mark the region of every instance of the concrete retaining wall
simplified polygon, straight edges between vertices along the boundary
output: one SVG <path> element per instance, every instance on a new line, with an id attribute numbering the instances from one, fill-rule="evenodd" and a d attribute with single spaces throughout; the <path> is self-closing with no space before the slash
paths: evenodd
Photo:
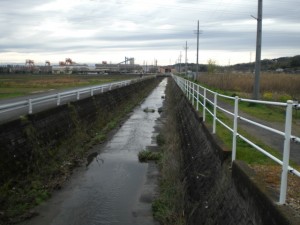
<path id="1" fill-rule="evenodd" d="M 25 175 L 33 169 L 31 165 L 37 162 L 35 157 L 42 161 L 38 164 L 47 163 L 47 159 L 36 157 L 45 155 L 50 156 L 57 157 L 60 153 L 54 150 L 57 146 L 61 144 L 80 129 L 87 135 L 93 136 L 92 132 L 95 132 L 94 128 L 97 121 L 97 128 L 104 127 L 109 121 L 113 112 L 119 110 L 123 110 L 127 103 L 133 99 L 137 99 L 141 95 L 149 93 L 158 83 L 159 79 L 155 78 L 136 83 L 88 98 L 35 114 L 4 124 L 0 124 L 0 185 L 9 179 L 13 179 L 19 176 Z M 120 107 L 122 104 L 123 108 Z"/>
<path id="2" fill-rule="evenodd" d="M 256 179 L 253 173 L 247 165 L 241 162 L 235 162 L 231 169 L 230 156 L 230 152 L 226 152 L 221 149 L 210 134 L 195 110 L 182 93 L 174 81 L 173 86 L 173 90 L 177 103 L 175 110 L 177 115 L 177 121 L 179 126 L 182 148 L 184 159 L 184 168 L 186 179 L 187 194 L 186 209 L 188 213 L 187 218 L 187 224 L 192 225 L 210 225 L 245 224 L 253 225 L 262 224 L 271 225 L 300 224 L 298 219 L 293 217 L 286 206 L 278 206 L 269 198 L 267 193 L 263 191 L 263 187 Z"/>

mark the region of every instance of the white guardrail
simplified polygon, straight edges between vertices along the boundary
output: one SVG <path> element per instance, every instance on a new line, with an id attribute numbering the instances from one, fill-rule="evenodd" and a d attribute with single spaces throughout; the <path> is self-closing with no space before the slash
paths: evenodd
<path id="1" fill-rule="evenodd" d="M 287 181 L 288 171 L 300 177 L 300 172 L 290 166 L 289 167 L 290 145 L 290 141 L 300 143 L 300 138 L 292 135 L 291 133 L 292 121 L 292 108 L 300 106 L 296 105 L 290 100 L 286 103 L 265 101 L 261 101 L 223 95 L 208 89 L 200 85 L 194 83 L 186 79 L 173 75 L 173 78 L 181 89 L 186 95 L 188 99 L 192 102 L 193 106 L 196 104 L 196 110 L 199 111 L 199 103 L 203 108 L 203 121 L 205 121 L 206 113 L 207 111 L 213 118 L 213 133 L 216 133 L 216 122 L 218 122 L 230 131 L 231 131 L 233 136 L 232 147 L 232 161 L 236 160 L 236 144 L 237 138 L 240 138 L 247 143 L 282 166 L 279 204 L 283 204 L 286 202 L 287 188 Z M 285 131 L 283 132 L 242 117 L 238 112 L 239 102 L 250 102 L 262 104 L 266 104 L 276 106 L 281 106 L 286 108 Z M 238 119 L 283 136 L 285 140 L 284 142 L 283 159 L 282 161 L 274 156 L 251 141 L 237 132 L 238 124 Z M 234 111 L 233 113 L 219 106 L 217 102 L 219 96 L 228 99 L 234 100 Z M 230 127 L 217 117 L 217 109 L 222 111 L 232 116 L 233 118 L 233 128 Z M 208 102 L 213 105 L 213 113 L 206 106 L 207 101 Z M 214 96 L 213 101 L 208 98 L 207 97 L 208 92 Z"/>
<path id="2" fill-rule="evenodd" d="M 102 93 L 105 91 L 111 90 L 120 87 L 126 86 L 132 83 L 134 83 L 147 79 L 153 78 L 153 76 L 144 76 L 144 77 L 131 80 L 127 80 L 123 81 L 110 83 L 97 86 L 95 86 L 84 88 L 68 91 L 45 96 L 43 97 L 31 98 L 27 100 L 20 101 L 8 104 L 0 105 L 0 115 L 7 112 L 19 109 L 26 108 L 28 109 L 28 114 L 32 114 L 34 110 L 34 106 L 38 107 L 38 105 L 44 104 L 44 103 L 56 101 L 56 105 L 58 106 L 60 105 L 62 100 L 65 99 L 76 96 L 76 100 L 80 100 L 81 95 L 89 93 L 89 96 L 94 96 L 92 95 Z"/>

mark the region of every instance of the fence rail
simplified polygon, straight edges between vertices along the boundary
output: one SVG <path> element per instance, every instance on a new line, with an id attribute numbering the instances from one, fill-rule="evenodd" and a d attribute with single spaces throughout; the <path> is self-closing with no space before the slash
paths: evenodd
<path id="1" fill-rule="evenodd" d="M 236 160 L 237 138 L 241 139 L 263 154 L 282 166 L 281 182 L 280 187 L 280 191 L 279 204 L 283 204 L 286 202 L 287 186 L 287 181 L 288 171 L 300 177 L 300 172 L 290 166 L 289 167 L 290 146 L 290 142 L 300 143 L 300 138 L 291 134 L 292 122 L 292 108 L 299 108 L 299 105 L 290 100 L 286 103 L 278 102 L 262 101 L 242 98 L 223 95 L 208 89 L 200 85 L 194 83 L 184 78 L 173 75 L 173 78 L 184 93 L 194 106 L 196 105 L 196 110 L 199 111 L 199 105 L 202 105 L 203 121 L 205 122 L 207 112 L 213 117 L 213 133 L 216 133 L 216 123 L 218 122 L 232 133 L 233 140 L 232 143 L 232 161 Z M 286 112 L 285 121 L 285 130 L 284 132 L 248 119 L 239 115 L 239 102 L 247 102 L 271 105 L 285 107 Z M 241 120 L 284 137 L 284 141 L 283 160 L 281 160 L 271 154 L 250 140 L 239 133 L 238 132 L 238 120 Z M 234 101 L 234 112 L 231 112 L 225 109 L 218 104 L 218 97 L 229 99 Z M 233 128 L 224 123 L 217 115 L 217 110 L 219 110 L 233 117 Z M 207 107 L 207 103 L 210 103 L 213 107 L 213 112 Z M 211 99 L 207 98 L 209 92 L 214 97 Z"/>
<path id="2" fill-rule="evenodd" d="M 141 78 L 111 83 L 95 86 L 68 91 L 62 92 L 41 97 L 33 98 L 31 98 L 27 100 L 20 101 L 12 103 L 0 105 L 0 115 L 15 110 L 27 108 L 27 114 L 32 114 L 34 111 L 34 109 L 37 109 L 39 105 L 49 102 L 56 102 L 57 106 L 61 105 L 62 100 L 68 100 L 68 98 L 72 97 L 76 97 L 76 100 L 80 100 L 81 96 L 85 95 L 83 94 L 87 94 L 90 96 L 94 96 L 92 95 L 102 93 L 105 91 L 111 90 L 120 87 L 126 86 L 133 83 L 139 82 L 143 80 L 152 78 L 155 76 L 146 76 Z"/>

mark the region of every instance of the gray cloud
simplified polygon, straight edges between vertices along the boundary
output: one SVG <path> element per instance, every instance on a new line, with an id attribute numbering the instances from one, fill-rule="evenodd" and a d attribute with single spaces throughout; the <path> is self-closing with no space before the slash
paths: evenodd
<path id="1" fill-rule="evenodd" d="M 256 16 L 257 5 L 256 1 L 246 3 L 240 0 L 201 0 L 177 0 L 165 2 L 156 0 L 152 2 L 141 0 L 116 0 L 110 1 L 90 0 L 48 0 L 44 1 L 36 0 L 0 0 L 0 53 L 16 52 L 21 53 L 39 53 L 43 54 L 72 51 L 84 54 L 99 50 L 114 51 L 120 49 L 145 51 L 152 50 L 181 50 L 186 40 L 190 46 L 190 51 L 195 51 L 196 36 L 193 32 L 196 28 L 196 21 L 200 20 L 200 29 L 204 32 L 200 37 L 200 45 L 203 50 L 252 51 L 255 47 L 256 22 L 250 15 Z M 300 4 L 299 0 L 287 0 L 275 3 L 269 0 L 264 2 L 263 39 L 263 50 L 282 49 L 300 51 L 300 15 L 298 11 Z"/>

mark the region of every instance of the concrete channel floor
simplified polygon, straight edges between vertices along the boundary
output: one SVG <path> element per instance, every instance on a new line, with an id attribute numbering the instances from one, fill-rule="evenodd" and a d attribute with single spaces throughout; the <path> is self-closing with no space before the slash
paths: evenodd
<path id="1" fill-rule="evenodd" d="M 130 117 L 107 143 L 100 147 L 95 147 L 95 152 L 99 153 L 87 167 L 79 169 L 61 191 L 56 192 L 49 201 L 43 204 L 36 209 L 39 215 L 28 221 L 23 222 L 22 224 L 39 225 L 135 225 L 153 225 L 160 224 L 152 218 L 151 202 L 157 191 L 157 183 L 158 171 L 154 163 L 140 163 L 138 160 L 138 152 L 150 146 L 155 146 L 153 137 L 157 120 L 160 116 L 157 109 L 162 107 L 163 101 L 162 97 L 168 80 L 164 79 L 159 85 L 145 100 L 141 105 L 136 108 Z M 156 109 L 154 113 L 147 113 L 142 110 L 146 107 Z"/>

